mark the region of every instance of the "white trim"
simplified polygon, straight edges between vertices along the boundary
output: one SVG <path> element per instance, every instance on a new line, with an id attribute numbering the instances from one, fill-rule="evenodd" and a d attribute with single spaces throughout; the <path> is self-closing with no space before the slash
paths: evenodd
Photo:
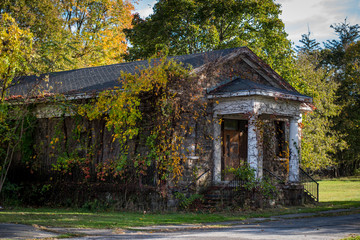
<path id="1" fill-rule="evenodd" d="M 269 90 L 245 90 L 243 91 L 232 93 L 226 93 L 217 95 L 211 94 L 206 97 L 209 99 L 226 98 L 235 97 L 254 96 L 254 95 L 270 97 L 297 101 L 311 103 L 313 98 L 304 96 L 298 96 L 290 94 L 287 94 Z"/>

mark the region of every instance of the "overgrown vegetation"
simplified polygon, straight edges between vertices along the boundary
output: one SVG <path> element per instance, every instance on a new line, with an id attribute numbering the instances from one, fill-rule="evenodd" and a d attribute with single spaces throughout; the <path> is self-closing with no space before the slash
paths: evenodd
<path id="1" fill-rule="evenodd" d="M 149 60 L 150 67 L 141 66 L 136 74 L 122 73 L 120 80 L 121 88 L 102 92 L 97 98 L 85 104 L 71 103 L 64 101 L 57 102 L 62 106 L 63 114 L 70 111 L 78 115 L 81 120 L 73 125 L 71 136 L 64 136 L 65 131 L 62 126 L 65 119 L 58 122 L 55 133 L 50 142 L 56 161 L 52 169 L 63 176 L 76 175 L 83 178 L 84 183 L 88 181 L 118 182 L 126 179 L 126 184 L 135 183 L 146 184 L 147 179 L 152 179 L 151 185 L 159 186 L 166 184 L 168 179 L 177 181 L 182 175 L 183 165 L 188 154 L 184 144 L 185 137 L 194 130 L 190 123 L 203 116 L 207 107 L 203 97 L 203 90 L 197 79 L 191 76 L 188 69 L 178 63 L 164 59 Z M 89 122 L 104 122 L 105 129 L 100 130 L 112 133 L 111 140 L 115 145 L 119 154 L 116 158 L 96 163 L 95 160 L 105 143 L 99 142 L 90 135 Z M 79 146 L 75 148 L 68 145 L 73 143 Z"/>
<path id="2" fill-rule="evenodd" d="M 37 85 L 43 81 L 47 80 L 46 76 L 40 76 L 32 88 L 24 90 L 20 95 L 15 96 L 8 90 L 10 86 L 18 81 L 20 76 L 43 73 L 67 69 L 113 63 L 122 61 L 121 55 L 126 49 L 125 37 L 121 30 L 129 27 L 133 5 L 127 1 L 65 1 L 10 1 L 1 1 L 0 6 L 0 58 L 1 62 L 0 71 L 0 132 L 1 136 L 0 143 L 0 193 L 13 160 L 14 152 L 22 152 L 24 164 L 28 166 L 31 174 L 36 167 L 32 162 L 34 157 L 31 153 L 33 143 L 29 145 L 25 138 L 30 139 L 26 135 L 36 122 L 31 116 L 29 109 L 30 103 L 35 103 L 38 98 L 50 95 Z M 36 99 L 28 100 L 36 94 Z"/>
<path id="3" fill-rule="evenodd" d="M 150 67 L 141 66 L 135 74 L 121 73 L 121 89 L 115 89 L 102 92 L 98 97 L 86 102 L 68 101 L 61 96 L 55 96 L 48 99 L 50 104 L 56 105 L 53 133 L 37 142 L 38 146 L 24 145 L 23 158 L 30 154 L 30 159 L 26 160 L 28 167 L 31 172 L 39 173 L 43 158 L 55 160 L 51 167 L 52 173 L 45 173 L 46 181 L 52 188 L 45 194 L 48 199 L 52 199 L 52 192 L 59 190 L 59 185 L 71 182 L 84 185 L 78 188 L 93 188 L 93 184 L 101 182 L 123 184 L 121 191 L 125 191 L 125 200 L 114 202 L 119 208 L 126 207 L 132 196 L 135 186 L 142 192 L 144 185 L 154 187 L 161 197 L 167 198 L 168 190 L 167 183 L 175 184 L 182 175 L 183 167 L 189 153 L 184 144 L 185 137 L 194 131 L 193 123 L 202 119 L 207 108 L 201 81 L 190 75 L 189 69 L 176 62 L 164 59 L 149 60 Z M 97 160 L 104 148 L 116 148 L 117 153 L 106 159 Z M 32 204 L 39 205 L 47 204 L 39 197 L 38 201 L 32 202 L 28 192 L 24 192 L 25 188 L 20 187 L 24 197 Z M 113 135 L 109 138 L 111 146 L 107 146 L 103 137 L 105 133 Z M 100 131 L 95 133 L 94 125 L 100 123 L 103 127 Z M 34 194 L 39 194 L 42 190 L 35 187 Z M 201 148 L 197 148 L 196 151 L 201 155 Z M 70 125 L 69 120 L 68 114 L 72 115 Z M 82 191 L 82 195 L 91 196 Z M 100 135 L 98 139 L 94 134 Z"/>
<path id="4" fill-rule="evenodd" d="M 203 195 L 199 194 L 191 194 L 188 196 L 186 196 L 186 194 L 179 192 L 175 192 L 174 197 L 179 201 L 178 205 L 180 210 L 190 210 L 190 208 L 193 208 L 197 201 L 198 202 L 200 203 L 200 206 L 202 202 L 203 204 L 204 198 L 203 200 Z"/>
<path id="5" fill-rule="evenodd" d="M 247 46 L 259 56 L 283 77 L 288 81 L 301 93 L 313 97 L 314 101 L 313 112 L 304 117 L 303 125 L 304 127 L 302 145 L 304 150 L 302 155 L 303 167 L 311 171 L 323 171 L 328 174 L 337 175 L 352 175 L 359 167 L 359 123 L 359 93 L 359 24 L 352 25 L 346 21 L 330 25 L 339 38 L 326 41 L 323 48 L 315 39 L 311 39 L 310 34 L 304 34 L 296 56 L 290 42 L 286 39 L 283 22 L 279 18 L 280 6 L 273 1 L 217 1 L 202 1 L 174 0 L 170 1 L 160 0 L 155 5 L 153 14 L 143 20 L 136 14 L 133 20 L 133 28 L 125 31 L 132 45 L 129 50 L 127 58 L 131 60 L 146 58 L 165 48 L 172 55 L 179 55 L 233 47 Z M 176 12 L 171 10 L 177 8 Z"/>
<path id="6" fill-rule="evenodd" d="M 90 120 L 99 119 L 105 116 L 107 129 L 114 132 L 114 140 L 118 140 L 122 155 L 114 161 L 114 172 L 108 174 L 121 174 L 126 168 L 133 167 L 137 174 L 145 176 L 147 168 L 151 166 L 155 167 L 158 180 L 164 180 L 168 178 L 177 179 L 182 175 L 182 163 L 186 161 L 186 152 L 184 144 L 185 136 L 193 131 L 190 123 L 203 115 L 206 109 L 206 102 L 204 101 L 201 86 L 194 77 L 189 74 L 189 70 L 172 60 L 159 59 L 148 63 L 154 67 L 139 70 L 137 74 L 122 73 L 120 78 L 122 90 L 112 90 L 101 93 L 96 101 L 79 107 L 80 115 L 85 116 Z M 130 141 L 136 142 L 134 148 L 129 150 Z"/>

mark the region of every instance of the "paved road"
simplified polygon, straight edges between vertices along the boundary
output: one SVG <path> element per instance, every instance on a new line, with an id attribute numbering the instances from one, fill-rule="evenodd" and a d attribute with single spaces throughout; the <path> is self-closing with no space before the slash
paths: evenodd
<path id="1" fill-rule="evenodd" d="M 58 234 L 40 230 L 39 229 L 32 226 L 25 225 L 19 224 L 8 224 L 0 223 L 0 239 L 19 239 L 40 238 L 45 238 L 56 237 Z"/>
<path id="2" fill-rule="evenodd" d="M 252 239 L 272 239 L 287 240 L 294 239 L 298 240 L 303 239 L 316 239 L 327 240 L 340 239 L 353 234 L 360 235 L 360 214 L 351 214 L 351 215 L 328 217 L 319 217 L 292 219 L 283 218 L 279 220 L 259 223 L 241 224 L 223 227 L 207 227 L 199 229 L 186 229 L 174 231 L 154 232 L 117 231 L 107 230 L 92 230 L 87 233 L 85 229 L 82 232 L 93 236 L 70 238 L 82 240 L 91 239 L 159 239 L 163 240 L 172 239 L 204 239 L 208 240 L 223 239 L 241 239 L 245 240 Z M 0 224 L 0 238 L 20 238 L 24 239 L 24 234 L 11 233 L 10 229 L 3 232 L 5 228 L 11 229 L 14 226 L 13 230 L 18 231 L 21 225 Z M 32 232 L 30 231 L 26 237 L 28 238 L 41 237 L 46 237 L 38 232 Z"/>
<path id="3" fill-rule="evenodd" d="M 197 239 L 215 240 L 222 239 L 268 239 L 287 240 L 294 239 L 298 240 L 303 239 L 325 240 L 340 239 L 349 235 L 350 234 L 356 234 L 360 235 L 360 214 L 355 214 L 346 216 L 328 217 L 305 218 L 299 219 L 283 219 L 279 221 L 274 221 L 252 224 L 244 224 L 223 228 L 211 228 L 195 230 L 185 230 L 173 232 L 151 233 L 131 233 L 111 236 L 107 236 L 107 239 L 160 239 L 164 240 L 171 239 L 189 239 L 187 240 Z M 73 238 L 78 240 L 91 239 L 103 239 L 103 237 L 93 236 L 94 237 L 78 238 Z"/>

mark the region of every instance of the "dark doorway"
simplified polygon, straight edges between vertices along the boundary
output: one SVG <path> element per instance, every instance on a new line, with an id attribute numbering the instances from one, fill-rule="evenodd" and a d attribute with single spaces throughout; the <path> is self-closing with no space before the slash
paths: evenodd
<path id="1" fill-rule="evenodd" d="M 221 174 L 222 181 L 229 181 L 233 179 L 233 174 L 227 172 L 228 169 L 232 168 L 236 168 L 244 164 L 247 160 L 248 136 L 248 120 L 242 120 L 224 119 L 222 126 L 222 141 L 223 145 L 222 152 L 222 162 L 221 166 L 222 172 L 222 176 Z"/>

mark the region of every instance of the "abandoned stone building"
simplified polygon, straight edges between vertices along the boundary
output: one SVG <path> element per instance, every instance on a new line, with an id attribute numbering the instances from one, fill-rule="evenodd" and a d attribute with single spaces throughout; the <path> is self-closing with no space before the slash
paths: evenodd
<path id="1" fill-rule="evenodd" d="M 201 126 L 197 123 L 195 132 L 186 138 L 186 148 L 189 149 L 187 159 L 184 165 L 184 174 L 181 180 L 183 186 L 193 186 L 197 191 L 214 186 L 225 186 L 234 180 L 234 175 L 225 170 L 232 168 L 236 168 L 246 163 L 254 170 L 257 180 L 267 176 L 283 180 L 283 189 L 288 189 L 288 198 L 292 198 L 295 205 L 303 202 L 303 186 L 300 181 L 300 167 L 301 149 L 300 145 L 301 129 L 301 117 L 304 112 L 311 111 L 311 105 L 312 99 L 297 92 L 293 87 L 246 47 L 173 57 L 175 60 L 192 67 L 192 73 L 199 78 L 207 78 L 211 80 L 206 88 L 206 97 L 212 109 L 208 113 L 209 123 Z M 79 69 L 49 74 L 48 80 L 46 84 L 50 85 L 49 92 L 63 94 L 68 101 L 84 101 L 96 97 L 99 92 L 116 87 L 121 87 L 118 80 L 121 71 L 132 73 L 139 67 L 148 65 L 148 60 L 111 65 Z M 33 150 L 36 154 L 38 161 L 33 167 L 38 169 L 39 174 L 50 170 L 58 159 L 56 155 L 63 151 L 77 148 L 77 142 L 68 137 L 66 146 L 54 147 L 51 143 L 59 130 L 67 136 L 75 127 L 74 120 L 72 114 L 62 115 L 56 104 L 44 101 L 35 105 L 34 109 L 38 123 L 32 135 L 33 143 Z M 80 135 L 91 135 L 91 141 L 96 142 L 96 148 L 102 154 L 97 154 L 94 161 L 98 163 L 112 159 L 119 155 L 116 142 L 111 139 L 111 132 L 106 130 L 103 120 L 87 122 L 87 130 L 79 131 Z M 22 77 L 9 91 L 14 95 L 23 95 L 37 82 L 38 77 L 34 76 Z M 17 160 L 18 164 L 10 178 L 19 178 L 19 172 L 23 172 L 22 177 L 32 178 L 24 168 L 19 167 L 21 161 Z M 204 130 L 213 137 L 199 140 L 198 133 Z M 195 149 L 200 143 L 204 150 L 200 155 Z M 39 177 L 37 181 L 44 181 L 47 179 Z M 109 189 L 103 191 L 112 193 Z M 292 192 L 296 196 L 290 196 Z M 169 198 L 167 204 L 171 204 Z"/>

